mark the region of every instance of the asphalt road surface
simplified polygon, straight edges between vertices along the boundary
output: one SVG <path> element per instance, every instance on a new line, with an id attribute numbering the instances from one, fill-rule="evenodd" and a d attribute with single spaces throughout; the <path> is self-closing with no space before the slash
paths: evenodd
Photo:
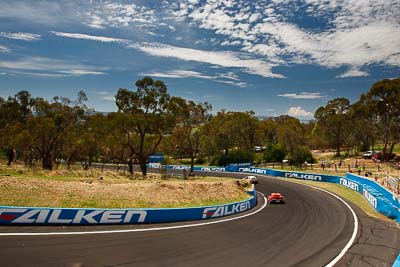
<path id="1" fill-rule="evenodd" d="M 272 192 L 280 192 L 286 196 L 287 205 L 268 205 L 257 214 L 236 220 L 203 226 L 155 231 L 78 235 L 12 236 L 0 236 L 0 266 L 135 266 L 318 266 L 325 266 L 340 253 L 353 234 L 353 217 L 350 211 L 341 201 L 326 193 L 301 185 L 286 182 L 281 179 L 258 176 L 259 180 L 257 190 L 267 195 Z M 395 223 L 370 218 L 351 204 L 359 219 L 359 229 L 355 243 L 335 266 L 391 266 L 400 251 L 400 229 Z M 0 233 L 19 232 L 54 232 L 128 229 L 139 229 L 183 224 L 168 224 L 121 226 L 67 227 L 0 227 Z M 260 202 L 257 209 L 263 204 L 260 196 Z"/>

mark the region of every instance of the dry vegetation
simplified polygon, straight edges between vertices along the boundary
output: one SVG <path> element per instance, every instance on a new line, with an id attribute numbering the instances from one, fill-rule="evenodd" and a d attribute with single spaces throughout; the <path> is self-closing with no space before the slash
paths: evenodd
<path id="1" fill-rule="evenodd" d="M 388 219 L 388 218 L 376 211 L 368 202 L 362 195 L 346 187 L 335 184 L 323 182 L 308 181 L 295 179 L 286 179 L 295 183 L 312 185 L 312 186 L 324 189 L 333 193 L 353 203 L 361 209 L 368 215 L 375 218 L 384 219 Z"/>
<path id="2" fill-rule="evenodd" d="M 89 172 L 60 170 L 51 172 L 27 170 L 20 167 L 7 168 L 3 166 L 0 170 L 0 205 L 9 206 L 61 207 L 92 208 L 119 208 L 172 207 L 184 207 L 204 205 L 213 205 L 244 200 L 250 196 L 236 184 L 236 180 L 223 178 L 193 178 L 189 180 L 175 179 L 162 180 L 156 175 L 151 175 L 145 179 L 139 179 L 139 175 L 134 177 L 109 171 L 104 172 L 93 170 Z"/>

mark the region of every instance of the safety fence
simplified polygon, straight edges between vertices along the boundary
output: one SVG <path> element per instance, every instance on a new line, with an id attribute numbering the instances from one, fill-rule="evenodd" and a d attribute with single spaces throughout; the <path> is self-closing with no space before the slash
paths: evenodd
<path id="1" fill-rule="evenodd" d="M 375 181 L 348 172 L 345 177 L 339 176 L 327 175 L 321 174 L 289 171 L 264 168 L 260 168 L 252 167 L 247 164 L 239 165 L 223 167 L 212 166 L 208 167 L 198 166 L 194 166 L 194 171 L 237 172 L 260 174 L 284 178 L 290 178 L 326 182 L 338 184 L 349 188 L 361 194 L 371 205 L 374 209 L 388 217 L 400 223 L 400 201 L 398 197 Z M 165 165 L 160 167 L 170 171 L 173 170 L 190 170 L 190 166 L 180 165 Z"/>
<path id="2" fill-rule="evenodd" d="M 0 225 L 92 225 L 115 224 L 139 224 L 160 223 L 202 220 L 221 217 L 235 214 L 249 210 L 257 205 L 257 197 L 254 185 L 249 192 L 249 198 L 244 201 L 221 205 L 186 208 L 156 208 L 152 209 L 148 208 L 144 209 L 99 209 L 51 208 L 43 207 L 39 208 L 33 207 L 22 207 L 0 206 Z"/>

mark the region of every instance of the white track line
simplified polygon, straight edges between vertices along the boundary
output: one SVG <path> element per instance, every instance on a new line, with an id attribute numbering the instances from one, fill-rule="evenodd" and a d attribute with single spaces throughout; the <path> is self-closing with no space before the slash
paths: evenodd
<path id="1" fill-rule="evenodd" d="M 287 182 L 291 182 L 297 184 L 310 187 L 324 192 L 329 194 L 333 196 L 345 204 L 345 205 L 351 212 L 353 216 L 354 226 L 353 233 L 350 239 L 343 249 L 342 250 L 332 261 L 328 263 L 325 267 L 333 267 L 347 252 L 353 244 L 357 235 L 359 222 L 357 215 L 347 202 L 335 194 L 326 190 L 310 185 L 296 182 L 294 181 L 284 180 L 284 177 L 282 180 Z"/>
<path id="2" fill-rule="evenodd" d="M 261 194 L 264 199 L 264 203 L 262 207 L 257 210 L 247 214 L 235 217 L 223 219 L 221 220 L 192 224 L 173 226 L 160 227 L 152 228 L 134 229 L 126 230 L 119 230 L 99 231 L 95 231 L 73 232 L 49 232 L 37 233 L 33 232 L 19 233 L 0 233 L 0 236 L 40 236 L 63 235 L 78 235 L 99 234 L 122 233 L 136 232 L 157 231 L 176 229 L 184 228 L 195 227 L 214 224 L 226 222 L 240 219 L 251 216 L 259 212 L 264 209 L 267 205 L 267 199 L 263 193 L 258 192 L 256 193 Z"/>

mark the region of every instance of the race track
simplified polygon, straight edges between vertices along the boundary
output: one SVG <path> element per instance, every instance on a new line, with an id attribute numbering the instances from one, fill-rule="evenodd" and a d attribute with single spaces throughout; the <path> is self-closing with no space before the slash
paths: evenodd
<path id="1" fill-rule="evenodd" d="M 353 217 L 349 209 L 340 201 L 331 195 L 312 188 L 283 181 L 275 178 L 259 177 L 258 191 L 267 195 L 272 192 L 282 192 L 287 200 L 287 205 L 268 205 L 261 211 L 251 216 L 231 221 L 195 227 L 156 231 L 115 233 L 109 234 L 30 236 L 0 236 L 0 266 L 75 266 L 108 266 L 324 266 L 337 256 L 353 235 Z M 356 242 L 349 251 L 335 266 L 390 266 L 396 257 L 400 247 L 399 228 L 392 224 L 369 218 L 360 209 L 355 209 L 360 221 Z M 166 226 L 171 224 L 158 225 L 79 227 L 0 227 L 0 233 L 23 232 L 91 231 L 95 230 L 138 229 Z"/>

